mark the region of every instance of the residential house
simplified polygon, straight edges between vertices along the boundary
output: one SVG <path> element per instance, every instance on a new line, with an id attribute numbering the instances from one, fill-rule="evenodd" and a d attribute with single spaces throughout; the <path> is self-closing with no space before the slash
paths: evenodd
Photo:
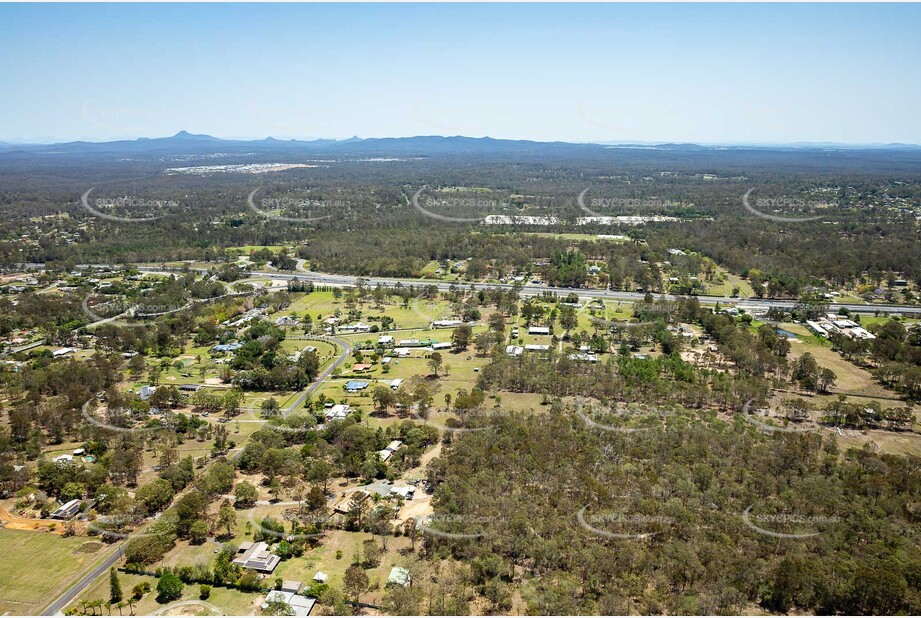
<path id="1" fill-rule="evenodd" d="M 345 419 L 350 412 L 350 405 L 344 404 L 337 404 L 325 411 L 325 417 L 326 421 L 339 420 Z"/>
<path id="2" fill-rule="evenodd" d="M 146 385 L 141 387 L 139 391 L 139 396 L 142 401 L 145 401 L 151 397 L 155 392 L 157 387 L 149 385 Z"/>
<path id="3" fill-rule="evenodd" d="M 351 380 L 346 383 L 345 387 L 347 392 L 352 393 L 358 392 L 368 388 L 369 384 L 368 382 L 362 381 Z"/>
<path id="4" fill-rule="evenodd" d="M 405 587 L 411 585 L 412 578 L 409 570 L 401 567 L 394 566 L 388 575 L 387 586 L 398 586 Z"/>
<path id="5" fill-rule="evenodd" d="M 248 541 L 240 544 L 237 554 L 232 563 L 244 568 L 251 569 L 264 573 L 272 573 L 280 561 L 279 557 L 271 553 L 267 544 L 263 542 L 256 543 Z"/>
<path id="6" fill-rule="evenodd" d="M 270 591 L 266 596 L 265 601 L 261 604 L 262 609 L 268 609 L 270 603 L 275 602 L 283 602 L 290 606 L 293 610 L 293 615 L 300 617 L 309 616 L 317 600 L 313 597 L 308 597 L 287 591 L 284 588 Z"/>
<path id="7" fill-rule="evenodd" d="M 64 504 L 49 515 L 50 519 L 69 520 L 79 513 L 80 510 L 81 500 L 77 499 L 73 499 Z"/>

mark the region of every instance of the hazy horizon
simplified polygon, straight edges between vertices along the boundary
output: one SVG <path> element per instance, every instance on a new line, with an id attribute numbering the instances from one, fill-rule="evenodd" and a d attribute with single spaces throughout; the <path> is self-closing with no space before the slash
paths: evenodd
<path id="1" fill-rule="evenodd" d="M 15 145 L 50 145 L 76 142 L 103 143 L 115 141 L 131 141 L 147 139 L 162 139 L 174 137 L 183 132 L 193 135 L 209 137 L 227 141 L 258 141 L 272 139 L 283 141 L 293 140 L 298 141 L 326 140 L 345 141 L 352 139 L 406 139 L 435 137 L 440 138 L 460 138 L 510 140 L 517 141 L 533 141 L 540 143 L 558 142 L 575 144 L 652 146 L 670 144 L 691 144 L 701 146 L 744 146 L 762 147 L 800 145 L 835 145 L 852 147 L 871 146 L 885 146 L 892 145 L 921 147 L 921 143 L 901 142 L 840 142 L 818 141 L 764 142 L 722 142 L 702 141 L 686 142 L 674 140 L 613 140 L 609 141 L 589 140 L 576 141 L 562 140 L 533 140 L 529 138 L 497 138 L 489 135 L 481 136 L 436 134 L 416 135 L 401 135 L 370 137 L 355 135 L 348 137 L 303 137 L 281 138 L 271 135 L 261 136 L 225 136 L 206 134 L 182 129 L 170 135 L 157 135 L 129 137 L 121 137 L 109 139 L 79 139 L 71 140 L 55 138 L 47 138 L 40 140 L 16 139 L 0 137 L 0 144 Z"/>
<path id="2" fill-rule="evenodd" d="M 912 102 L 921 99 L 921 74 L 915 68 L 921 52 L 919 5 L 315 5 L 5 5 L 0 6 L 0 51 L 6 59 L 0 74 L 11 87 L 0 102 L 0 141 L 11 143 L 98 141 L 170 136 L 181 130 L 228 139 L 333 139 L 445 135 L 591 143 L 674 143 L 762 145 L 801 143 L 876 144 L 921 144 L 921 124 Z"/>

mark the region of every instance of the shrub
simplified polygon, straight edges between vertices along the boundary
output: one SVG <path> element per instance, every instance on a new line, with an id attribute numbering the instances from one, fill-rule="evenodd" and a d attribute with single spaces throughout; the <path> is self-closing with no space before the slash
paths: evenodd
<path id="1" fill-rule="evenodd" d="M 183 584 L 179 578 L 169 571 L 165 571 L 159 579 L 157 586 L 157 601 L 162 604 L 178 599 L 182 596 Z"/>

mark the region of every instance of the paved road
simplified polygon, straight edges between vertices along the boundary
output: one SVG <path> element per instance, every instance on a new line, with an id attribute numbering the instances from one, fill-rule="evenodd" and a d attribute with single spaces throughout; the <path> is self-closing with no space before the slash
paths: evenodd
<path id="1" fill-rule="evenodd" d="M 110 553 L 100 564 L 95 567 L 69 588 L 59 597 L 52 602 L 44 611 L 42 615 L 46 616 L 63 615 L 63 610 L 85 589 L 117 563 L 122 556 L 122 543 L 125 541 L 119 541 L 110 548 Z"/>
<path id="2" fill-rule="evenodd" d="M 352 347 L 351 343 L 346 340 L 336 337 L 323 337 L 318 339 L 325 341 L 330 341 L 338 345 L 342 351 L 337 359 L 318 376 L 316 380 L 303 391 L 288 407 L 283 410 L 283 415 L 287 416 L 297 409 L 302 406 L 307 397 L 319 387 L 323 381 L 327 378 L 351 355 Z"/>
<path id="3" fill-rule="evenodd" d="M 645 298 L 645 293 L 608 290 L 565 288 L 529 284 L 521 287 L 521 296 L 537 296 L 551 292 L 563 297 L 573 292 L 583 299 L 595 299 L 636 301 Z M 354 286 L 357 278 L 353 276 L 330 274 L 304 270 L 300 272 L 252 272 L 251 276 L 272 278 L 284 280 L 297 279 L 335 287 Z M 764 309 L 771 307 L 793 307 L 798 301 L 787 299 L 776 299 L 740 298 L 709 296 L 696 296 L 702 304 L 731 304 L 745 308 Z M 420 286 L 435 286 L 440 291 L 447 291 L 452 288 L 458 289 L 469 288 L 469 283 L 451 283 L 420 279 L 365 277 L 364 281 L 370 286 L 380 285 L 387 287 L 394 287 L 398 284 Z M 878 305 L 843 303 L 832 303 L 830 307 L 837 308 L 843 307 L 855 312 L 872 314 L 878 312 L 915 313 L 921 314 L 921 305 Z M 477 283 L 476 288 L 489 288 L 514 289 L 512 284 L 484 283 Z M 152 272 L 167 272 L 158 267 L 140 267 L 139 271 Z M 669 294 L 654 296 L 673 300 L 679 297 Z M 201 270 L 202 274 L 209 271 Z"/>
<path id="4" fill-rule="evenodd" d="M 70 605 L 75 599 L 98 578 L 104 574 L 122 558 L 124 542 L 137 535 L 158 519 L 162 513 L 158 513 L 153 519 L 147 522 L 125 538 L 118 541 L 112 545 L 111 552 L 100 564 L 95 567 L 48 605 L 41 615 L 47 616 L 62 615 L 64 609 Z M 238 447 L 232 451 L 229 459 L 234 462 L 242 455 L 243 447 Z M 186 493 L 194 488 L 192 484 L 174 496 L 173 505 Z M 215 459 L 207 467 L 219 460 Z"/>

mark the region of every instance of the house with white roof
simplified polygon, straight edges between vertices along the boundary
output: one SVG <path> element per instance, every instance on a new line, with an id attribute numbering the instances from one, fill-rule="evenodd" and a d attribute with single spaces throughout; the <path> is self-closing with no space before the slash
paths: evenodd
<path id="1" fill-rule="evenodd" d="M 327 421 L 336 420 L 341 420 L 346 418 L 350 412 L 350 405 L 346 404 L 337 404 L 325 411 L 325 417 Z"/>

